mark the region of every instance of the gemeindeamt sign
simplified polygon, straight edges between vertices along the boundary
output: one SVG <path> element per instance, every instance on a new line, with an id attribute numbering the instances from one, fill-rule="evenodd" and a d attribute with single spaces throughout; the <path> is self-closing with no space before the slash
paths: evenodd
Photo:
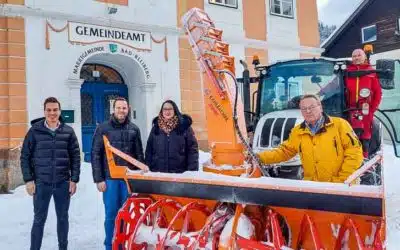
<path id="1" fill-rule="evenodd" d="M 110 42 L 110 41 L 123 44 L 136 49 L 151 50 L 151 34 L 148 32 L 128 30 L 124 29 L 102 26 L 87 24 L 71 22 L 69 24 L 69 38 L 70 42 L 73 42 L 85 44 L 91 44 L 101 42 Z"/>

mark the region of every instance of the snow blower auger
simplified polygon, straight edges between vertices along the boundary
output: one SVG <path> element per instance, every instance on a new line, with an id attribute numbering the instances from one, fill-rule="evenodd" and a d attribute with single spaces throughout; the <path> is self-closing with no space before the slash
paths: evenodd
<path id="1" fill-rule="evenodd" d="M 183 25 L 203 76 L 203 88 L 211 159 L 203 165 L 202 171 L 178 174 L 149 172 L 147 166 L 113 147 L 104 135 L 104 141 L 110 174 L 113 179 L 121 179 L 126 182 L 131 196 L 119 211 L 116 221 L 113 249 L 219 249 L 305 249 L 309 250 L 372 249 L 384 249 L 383 243 L 385 234 L 383 186 L 364 186 L 351 184 L 368 166 L 355 173 L 343 184 L 272 178 L 268 166 L 262 166 L 247 143 L 243 108 L 234 74 L 234 58 L 229 55 L 229 45 L 221 41 L 222 31 L 215 28 L 214 24 L 204 11 L 194 8 L 183 16 Z M 124 159 L 141 170 L 131 170 L 124 166 L 115 166 L 114 155 Z M 383 161 L 379 154 L 373 161 Z"/>

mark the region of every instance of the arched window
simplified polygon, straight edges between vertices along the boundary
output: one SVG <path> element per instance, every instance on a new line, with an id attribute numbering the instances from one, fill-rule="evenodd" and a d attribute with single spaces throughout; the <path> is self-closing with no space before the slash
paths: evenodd
<path id="1" fill-rule="evenodd" d="M 124 84 L 124 81 L 121 75 L 115 70 L 110 67 L 104 65 L 96 64 L 84 64 L 81 69 L 80 76 L 80 78 L 88 82 L 100 82 L 105 83 L 120 84 Z"/>

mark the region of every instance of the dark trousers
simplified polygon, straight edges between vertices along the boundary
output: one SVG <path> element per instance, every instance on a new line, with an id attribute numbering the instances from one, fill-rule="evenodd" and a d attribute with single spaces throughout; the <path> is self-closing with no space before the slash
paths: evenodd
<path id="1" fill-rule="evenodd" d="M 57 219 L 57 232 L 59 247 L 60 250 L 66 250 L 68 243 L 68 236 L 69 226 L 68 213 L 70 202 L 69 181 L 65 181 L 53 184 L 44 183 L 40 181 L 35 181 L 36 189 L 33 197 L 34 213 L 34 219 L 31 234 L 31 250 L 40 250 L 42 242 L 44 228 L 48 213 L 49 204 L 52 196 L 53 196 Z"/>
<path id="2" fill-rule="evenodd" d="M 119 210 L 123 205 L 128 197 L 128 192 L 126 184 L 124 181 L 116 180 L 106 180 L 106 190 L 103 194 L 103 200 L 105 208 L 105 220 L 104 224 L 105 230 L 105 239 L 104 244 L 106 250 L 112 250 L 112 241 L 114 233 L 115 219 L 117 215 Z"/>
<path id="3" fill-rule="evenodd" d="M 360 141 L 362 145 L 363 153 L 364 158 L 368 158 L 369 157 L 369 153 L 370 139 L 367 139 L 363 138 L 363 134 L 364 130 L 360 129 L 354 129 L 354 130 Z"/>

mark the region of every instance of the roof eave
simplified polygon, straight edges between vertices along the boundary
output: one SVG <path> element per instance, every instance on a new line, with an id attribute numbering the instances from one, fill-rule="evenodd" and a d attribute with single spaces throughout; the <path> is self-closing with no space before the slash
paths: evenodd
<path id="1" fill-rule="evenodd" d="M 374 1 L 372 0 L 366 0 L 362 1 L 355 11 L 348 17 L 342 25 L 333 32 L 332 33 L 321 45 L 322 46 L 320 47 L 325 49 L 330 46 L 333 42 L 347 27 L 354 19 L 358 17 L 358 16 L 371 1 Z"/>

